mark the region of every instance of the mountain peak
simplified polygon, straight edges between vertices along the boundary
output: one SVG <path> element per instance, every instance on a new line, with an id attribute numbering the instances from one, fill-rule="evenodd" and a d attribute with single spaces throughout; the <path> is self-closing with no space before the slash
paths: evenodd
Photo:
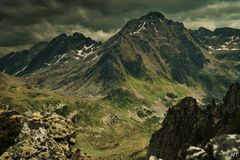
<path id="1" fill-rule="evenodd" d="M 211 32 L 212 31 L 208 29 L 203 27 L 199 27 L 198 30 L 201 31 L 207 32 Z"/>
<path id="2" fill-rule="evenodd" d="M 150 12 L 146 15 L 143 17 L 155 17 L 163 19 L 166 17 L 161 13 L 156 11 L 151 11 L 153 12 Z"/>
<path id="3" fill-rule="evenodd" d="M 135 19 L 128 21 L 126 25 L 124 26 L 120 32 L 120 33 L 124 34 L 128 34 L 132 35 L 141 32 L 142 30 L 146 30 L 147 27 L 148 29 L 150 25 L 153 26 L 149 28 L 154 28 L 156 32 L 156 28 L 158 28 L 158 27 L 166 22 L 167 22 L 167 18 L 166 20 L 165 17 L 162 13 L 154 11 L 153 11 L 137 19 Z"/>
<path id="4" fill-rule="evenodd" d="M 82 33 L 76 32 L 75 31 L 72 35 L 72 36 L 76 36 L 85 37 Z"/>
<path id="5" fill-rule="evenodd" d="M 72 37 L 74 39 L 80 40 L 84 39 L 88 39 L 89 37 L 87 37 L 83 34 L 82 33 L 74 32 L 73 34 L 68 37 Z M 90 39 L 91 39 L 92 38 L 90 38 Z"/>
<path id="6" fill-rule="evenodd" d="M 83 34 L 78 32 L 74 32 L 73 34 L 69 35 L 68 35 L 65 33 L 59 35 L 52 40 L 53 41 L 58 41 L 56 42 L 66 40 L 71 40 L 69 39 L 76 41 L 86 41 L 84 40 L 90 41 L 94 41 L 92 38 L 88 37 Z"/>
<path id="7" fill-rule="evenodd" d="M 62 41 L 63 41 L 67 39 L 68 38 L 67 34 L 63 33 L 59 35 L 51 40 L 51 42 L 59 43 L 57 42 Z"/>
<path id="8" fill-rule="evenodd" d="M 203 27 L 199 27 L 195 32 L 198 32 L 199 34 L 210 35 L 214 33 L 212 31 L 208 29 Z"/>
<path id="9" fill-rule="evenodd" d="M 83 34 L 78 32 L 74 32 L 73 34 L 69 36 L 69 38 L 77 42 L 83 41 L 88 45 L 90 45 L 94 43 L 95 44 L 96 43 L 100 44 L 102 42 L 98 42 L 94 40 L 90 37 L 86 36 Z"/>

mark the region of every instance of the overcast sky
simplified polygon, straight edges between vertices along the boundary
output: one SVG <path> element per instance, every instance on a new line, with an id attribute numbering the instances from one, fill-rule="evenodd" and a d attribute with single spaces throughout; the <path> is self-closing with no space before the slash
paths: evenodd
<path id="1" fill-rule="evenodd" d="M 7 52 L 10 50 L 15 50 L 27 46 L 29 46 L 40 41 L 48 41 L 59 34 L 64 33 L 80 32 L 97 40 L 106 40 L 118 30 L 129 20 L 133 18 L 137 18 L 151 11 L 158 11 L 164 14 L 168 18 L 183 22 L 186 27 L 195 29 L 201 26 L 211 29 L 224 26 L 231 27 L 240 28 L 240 0 L 0 0 L 0 52 Z"/>

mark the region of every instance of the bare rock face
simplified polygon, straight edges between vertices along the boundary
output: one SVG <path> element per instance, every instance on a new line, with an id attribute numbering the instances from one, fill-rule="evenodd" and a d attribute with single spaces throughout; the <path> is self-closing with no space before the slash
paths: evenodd
<path id="1" fill-rule="evenodd" d="M 203 106 L 199 106 L 194 98 L 188 97 L 183 99 L 176 105 L 170 108 L 164 121 L 162 128 L 153 134 L 150 143 L 148 151 L 148 158 L 154 156 L 168 160 L 175 160 L 180 157 L 182 157 L 181 153 L 191 146 L 196 146 L 201 148 L 193 148 L 196 150 L 193 152 L 202 153 L 204 150 L 200 147 L 206 145 L 210 139 L 223 134 L 240 134 L 240 127 L 239 123 L 240 117 L 240 84 L 235 84 L 230 87 L 228 91 L 223 104 L 218 104 L 218 105 L 213 102 L 212 104 Z M 220 139 L 216 138 L 212 143 Z M 221 143 L 225 143 L 224 142 L 223 138 Z M 185 157 L 180 159 L 187 158 Z"/>
<path id="2" fill-rule="evenodd" d="M 45 115 L 39 112 L 35 112 L 27 116 L 17 115 L 21 125 L 15 122 L 17 119 L 15 115 L 15 117 L 11 116 L 9 122 L 14 124 L 9 124 L 10 128 L 5 132 L 1 132 L 1 142 L 4 141 L 4 135 L 6 135 L 6 140 L 10 140 L 9 146 L 6 146 L 4 152 L 1 156 L 0 159 L 36 159 L 62 159 L 60 160 L 74 159 L 78 160 L 82 159 L 84 160 L 91 159 L 86 156 L 80 153 L 80 151 L 73 148 L 75 141 L 74 131 L 74 127 L 71 121 L 59 115 L 54 113 Z M 12 132 L 7 134 L 7 131 Z M 18 126 L 19 128 L 15 127 Z"/>
<path id="3" fill-rule="evenodd" d="M 5 112 L 3 110 L 1 111 L 0 112 L 0 155 L 6 151 L 7 149 L 8 148 L 15 143 L 15 140 L 19 134 L 21 130 L 22 126 L 22 124 L 19 117 L 18 113 L 13 111 L 9 111 Z"/>

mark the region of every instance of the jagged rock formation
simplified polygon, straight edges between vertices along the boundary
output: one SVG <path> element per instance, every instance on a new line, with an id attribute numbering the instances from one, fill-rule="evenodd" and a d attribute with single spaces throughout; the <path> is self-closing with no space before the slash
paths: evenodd
<path id="1" fill-rule="evenodd" d="M 0 119 L 1 119 L 0 126 L 1 130 L 0 135 L 0 140 L 1 144 L 0 151 L 0 159 L 6 160 L 19 159 L 58 159 L 65 160 L 69 159 L 80 160 L 87 160 L 91 158 L 81 153 L 80 150 L 76 150 L 72 147 L 75 143 L 74 131 L 74 127 L 71 121 L 57 114 L 43 114 L 39 112 L 33 113 L 29 112 L 24 115 L 20 115 L 15 112 L 10 110 L 11 111 L 7 111 L 1 112 Z"/>
<path id="2" fill-rule="evenodd" d="M 177 159 L 179 153 L 190 146 L 202 146 L 206 145 L 209 140 L 214 137 L 218 135 L 225 134 L 240 134 L 239 118 L 240 116 L 240 84 L 231 85 L 225 97 L 223 104 L 215 104 L 214 100 L 211 105 L 199 106 L 194 98 L 187 97 L 182 100 L 176 105 L 169 109 L 166 117 L 163 123 L 162 128 L 153 134 L 150 143 L 148 151 L 148 157 L 154 156 L 168 160 L 173 160 Z M 218 141 L 218 138 L 214 139 Z"/>

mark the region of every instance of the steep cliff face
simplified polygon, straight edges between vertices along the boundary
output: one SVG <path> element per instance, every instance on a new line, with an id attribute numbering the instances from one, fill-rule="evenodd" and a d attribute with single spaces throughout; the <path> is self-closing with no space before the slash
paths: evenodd
<path id="1" fill-rule="evenodd" d="M 199 106 L 194 98 L 187 97 L 182 100 L 176 105 L 170 108 L 165 119 L 163 123 L 163 127 L 152 135 L 148 151 L 148 157 L 154 156 L 168 160 L 173 160 L 177 159 L 179 152 L 191 146 L 202 146 L 206 145 L 209 140 L 214 137 L 218 135 L 225 134 L 240 134 L 239 116 L 240 118 L 240 84 L 235 84 L 230 87 L 225 98 L 223 104 L 215 104 L 214 100 L 211 105 Z"/>

